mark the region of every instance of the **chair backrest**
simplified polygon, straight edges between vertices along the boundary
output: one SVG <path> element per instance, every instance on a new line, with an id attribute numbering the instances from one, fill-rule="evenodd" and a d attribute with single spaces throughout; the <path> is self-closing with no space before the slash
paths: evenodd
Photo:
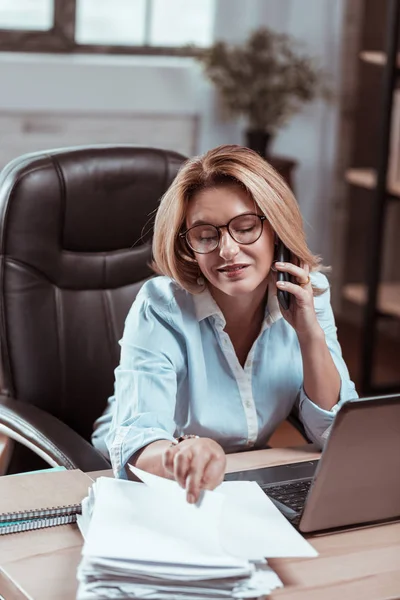
<path id="1" fill-rule="evenodd" d="M 175 177 L 185 157 L 171 151 L 125 145 L 71 148 L 25 155 L 11 162 L 0 174 L 0 392 L 44 409 L 66 423 L 85 438 L 89 440 L 94 421 L 101 413 L 113 388 L 113 372 L 119 361 L 119 341 L 128 310 L 144 280 L 152 275 L 149 265 L 151 253 L 149 240 L 155 211 L 161 197 Z"/>

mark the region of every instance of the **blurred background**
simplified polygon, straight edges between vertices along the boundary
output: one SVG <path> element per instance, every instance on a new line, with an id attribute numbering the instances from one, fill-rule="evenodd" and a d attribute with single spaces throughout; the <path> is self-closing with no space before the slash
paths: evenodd
<path id="1" fill-rule="evenodd" d="M 331 267 L 332 300 L 343 350 L 352 377 L 362 395 L 400 390 L 400 242 L 399 238 L 400 158 L 400 102 L 397 87 L 398 0 L 149 0 L 0 0 L 0 169 L 18 155 L 39 150 L 100 143 L 128 143 L 172 149 L 190 156 L 224 143 L 247 144 L 257 149 L 279 170 L 293 188 L 303 214 L 310 247 Z"/>

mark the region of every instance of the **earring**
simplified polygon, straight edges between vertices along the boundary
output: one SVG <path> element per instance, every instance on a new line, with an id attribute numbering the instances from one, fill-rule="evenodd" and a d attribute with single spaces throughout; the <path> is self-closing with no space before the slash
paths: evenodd
<path id="1" fill-rule="evenodd" d="M 196 281 L 199 286 L 204 286 L 205 282 L 204 278 L 201 276 L 199 276 Z"/>

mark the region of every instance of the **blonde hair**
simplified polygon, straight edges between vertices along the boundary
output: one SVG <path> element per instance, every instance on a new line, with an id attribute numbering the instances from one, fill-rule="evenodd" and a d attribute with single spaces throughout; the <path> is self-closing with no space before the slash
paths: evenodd
<path id="1" fill-rule="evenodd" d="M 180 234 L 184 231 L 187 206 L 193 196 L 201 190 L 217 186 L 237 184 L 245 188 L 260 210 L 267 218 L 271 228 L 299 261 L 309 265 L 311 271 L 321 270 L 321 259 L 310 251 L 306 242 L 302 217 L 295 197 L 283 179 L 271 165 L 254 151 L 237 145 L 222 145 L 205 153 L 201 156 L 191 158 L 184 163 L 174 181 L 162 198 L 156 215 L 153 242 L 153 269 L 159 274 L 167 275 L 190 293 L 196 293 L 200 291 L 197 281 L 200 274 L 198 265 L 193 254 Z M 323 290 L 315 288 L 313 292 L 317 294 Z"/>

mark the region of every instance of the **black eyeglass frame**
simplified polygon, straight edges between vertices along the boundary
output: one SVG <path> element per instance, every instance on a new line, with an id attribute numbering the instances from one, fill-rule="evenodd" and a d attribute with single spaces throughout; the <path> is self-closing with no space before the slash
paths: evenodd
<path id="1" fill-rule="evenodd" d="M 263 223 L 268 218 L 264 215 L 260 215 L 256 213 L 243 213 L 245 214 L 237 215 L 229 220 L 227 224 L 218 226 L 211 224 L 201 224 L 195 225 L 180 233 L 179 237 L 184 239 L 191 250 L 197 254 L 208 254 L 215 251 L 220 245 L 221 239 L 221 229 L 227 229 L 230 236 L 236 243 L 243 245 L 250 245 L 254 243 L 261 237 L 263 230 Z M 257 238 L 250 242 L 242 242 L 237 240 L 234 236 L 230 230 L 230 223 L 236 219 L 247 216 L 254 216 L 259 218 L 261 222 L 261 227 L 260 232 Z M 193 248 L 190 244 L 187 236 L 190 231 L 195 228 L 201 226 L 205 226 L 214 227 L 217 231 L 218 237 L 218 241 L 217 245 L 213 249 L 206 252 L 201 252 Z"/>

